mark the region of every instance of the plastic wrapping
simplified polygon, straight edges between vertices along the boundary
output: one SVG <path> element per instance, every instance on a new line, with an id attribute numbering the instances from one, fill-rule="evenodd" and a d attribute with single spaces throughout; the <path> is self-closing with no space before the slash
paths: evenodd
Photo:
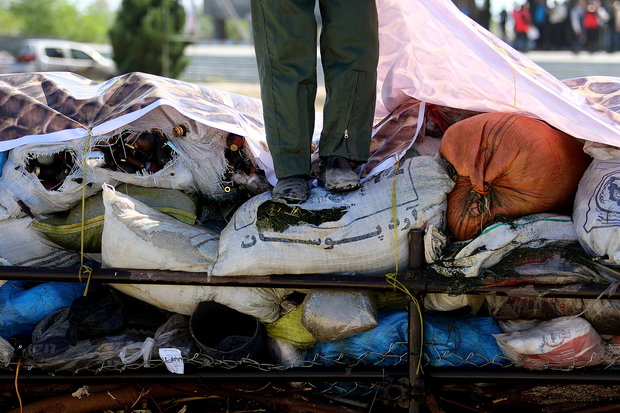
<path id="1" fill-rule="evenodd" d="M 550 297 L 528 296 L 494 296 L 488 295 L 486 298 L 490 314 L 497 319 L 511 320 L 524 319 L 531 319 L 548 320 L 562 316 L 567 316 L 576 315 L 582 312 L 585 308 L 583 299 L 579 298 L 564 298 Z"/>
<path id="2" fill-rule="evenodd" d="M 105 336 L 113 334 L 123 327 L 125 319 L 125 309 L 119 293 L 114 290 L 108 288 L 102 287 L 95 289 L 91 287 L 87 295 L 78 296 L 71 304 L 68 316 L 69 325 L 67 330 L 66 339 L 72 345 L 76 345 L 78 340 Z"/>
<path id="3" fill-rule="evenodd" d="M 555 319 L 542 322 L 530 329 L 509 333 L 495 334 L 494 336 L 505 355 L 509 358 L 518 366 L 536 370 L 549 368 L 554 369 L 568 369 L 576 367 L 582 367 L 599 364 L 605 358 L 605 346 L 601 338 L 591 325 L 584 319 L 580 317 L 560 317 Z"/>
<path id="4" fill-rule="evenodd" d="M 342 365 L 349 366 L 359 364 L 367 366 L 406 366 L 408 359 L 408 313 L 399 311 L 393 312 L 378 312 L 378 325 L 373 329 L 338 341 L 319 343 L 307 353 L 306 359 L 322 365 Z"/>
<path id="5" fill-rule="evenodd" d="M 9 151 L 0 151 L 0 178 L 2 175 L 2 170 L 5 162 L 7 158 L 8 152 Z"/>
<path id="6" fill-rule="evenodd" d="M 38 322 L 48 315 L 61 308 L 70 306 L 74 299 L 83 294 L 86 284 L 65 282 L 50 282 L 37 285 L 29 289 L 24 289 L 22 281 L 9 281 L 0 287 L 0 336 L 8 338 L 18 334 L 30 335 Z"/>
<path id="7" fill-rule="evenodd" d="M 302 350 L 290 343 L 286 341 L 269 337 L 267 339 L 267 347 L 270 356 L 274 363 L 277 363 L 283 366 L 289 367 L 302 365 L 305 360 L 306 351 Z"/>
<path id="8" fill-rule="evenodd" d="M 314 338 L 321 342 L 340 340 L 358 333 L 377 327 L 377 311 L 373 293 L 368 291 L 330 290 L 314 290 L 307 294 L 304 300 L 301 322 Z"/>
<path id="9" fill-rule="evenodd" d="M 1 337 L 0 338 L 0 363 L 5 366 L 7 366 L 13 357 L 14 353 L 14 349 L 12 345 L 5 339 Z"/>
<path id="10" fill-rule="evenodd" d="M 585 299 L 583 300 L 586 310 L 583 316 L 587 319 L 599 334 L 620 336 L 620 300 L 602 299 L 595 300 L 589 299 Z"/>
<path id="11" fill-rule="evenodd" d="M 498 346 L 492 335 L 502 332 L 492 317 L 473 316 L 469 315 L 461 316 L 448 316 L 437 314 L 424 315 L 424 358 L 431 366 L 442 367 L 498 367 L 509 363 Z"/>
<path id="12" fill-rule="evenodd" d="M 155 332 L 125 329 L 122 333 L 105 337 L 78 341 L 75 346 L 71 346 L 65 337 L 69 326 L 69 308 L 63 308 L 41 320 L 32 335 L 32 342 L 24 352 L 24 362 L 28 365 L 41 368 L 48 371 L 76 371 L 89 368 L 117 367 L 138 362 L 141 357 L 145 366 L 149 365 L 153 354 L 157 354 L 157 350 L 161 347 L 175 347 L 182 350 L 182 354 L 186 355 L 190 353 L 192 344 L 187 319 L 181 315 L 175 314 Z"/>

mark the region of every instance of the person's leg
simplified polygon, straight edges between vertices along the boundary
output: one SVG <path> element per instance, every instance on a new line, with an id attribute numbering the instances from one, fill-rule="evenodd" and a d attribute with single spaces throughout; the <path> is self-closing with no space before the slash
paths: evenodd
<path id="1" fill-rule="evenodd" d="M 323 128 L 319 146 L 319 155 L 323 157 L 338 155 L 352 161 L 366 161 L 368 157 L 376 97 L 376 86 L 378 55 L 378 24 L 375 0 L 319 0 L 323 25 L 320 39 L 322 64 L 325 75 L 326 91 Z"/>
<path id="2" fill-rule="evenodd" d="M 317 32 L 313 0 L 252 0 L 252 23 L 256 56 L 258 65 L 266 135 L 268 144 L 274 163 L 275 174 L 279 179 L 292 176 L 308 175 L 311 167 L 311 142 L 313 133 L 316 90 L 316 80 Z"/>

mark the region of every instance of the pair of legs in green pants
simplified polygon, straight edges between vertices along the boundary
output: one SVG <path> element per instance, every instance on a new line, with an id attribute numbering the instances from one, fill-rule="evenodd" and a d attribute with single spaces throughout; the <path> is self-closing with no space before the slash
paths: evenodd
<path id="1" fill-rule="evenodd" d="M 308 176 L 311 168 L 311 143 L 314 126 L 315 99 L 317 88 L 317 25 L 314 14 L 315 0 L 252 0 L 252 22 L 256 55 L 260 78 L 261 94 L 267 140 L 274 163 L 275 174 L 280 179 L 293 176 Z M 366 161 L 368 157 L 376 94 L 376 73 L 378 58 L 378 26 L 375 0 L 319 0 L 322 28 L 320 36 L 320 50 L 326 88 L 323 125 L 319 146 L 320 158 L 337 155 L 352 161 Z"/>

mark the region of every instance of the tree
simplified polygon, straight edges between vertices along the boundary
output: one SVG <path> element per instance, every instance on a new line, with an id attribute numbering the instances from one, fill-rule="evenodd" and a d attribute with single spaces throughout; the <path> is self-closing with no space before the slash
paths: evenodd
<path id="1" fill-rule="evenodd" d="M 184 56 L 184 52 L 187 42 L 171 41 L 171 37 L 181 34 L 185 23 L 185 12 L 178 0 L 123 0 L 109 34 L 115 62 L 121 72 L 132 72 L 137 71 L 173 77 L 178 77 L 189 63 L 189 59 Z M 163 52 L 167 48 L 168 73 L 164 73 L 164 66 Z"/>
<path id="2" fill-rule="evenodd" d="M 1 0 L 0 5 L 0 33 L 9 35 L 57 37 L 78 41 L 107 43 L 107 32 L 113 13 L 109 8 L 105 0 L 99 0 L 84 12 L 77 8 L 71 0 Z"/>

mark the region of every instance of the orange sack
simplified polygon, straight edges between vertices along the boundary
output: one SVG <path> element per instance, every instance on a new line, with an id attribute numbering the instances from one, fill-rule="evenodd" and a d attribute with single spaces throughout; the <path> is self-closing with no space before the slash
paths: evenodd
<path id="1" fill-rule="evenodd" d="M 448 229 L 457 240 L 466 240 L 477 236 L 485 225 L 499 215 L 514 218 L 529 214 L 545 212 L 570 212 L 578 183 L 591 158 L 583 152 L 583 142 L 551 127 L 542 121 L 519 115 L 503 113 L 483 113 L 455 123 L 446 130 L 440 145 L 440 153 L 456 170 L 458 175 L 455 187 L 448 196 L 447 219 Z"/>

